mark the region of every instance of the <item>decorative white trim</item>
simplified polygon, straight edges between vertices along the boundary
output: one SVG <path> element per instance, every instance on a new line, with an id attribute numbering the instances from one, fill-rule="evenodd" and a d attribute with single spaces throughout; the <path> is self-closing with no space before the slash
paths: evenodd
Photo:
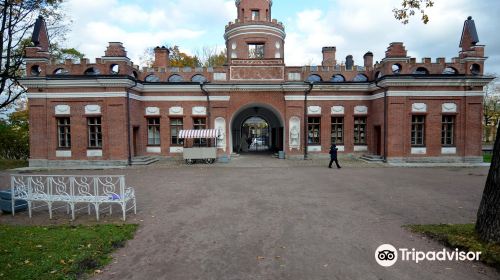
<path id="1" fill-rule="evenodd" d="M 197 101 L 202 101 L 206 102 L 207 98 L 204 96 L 145 96 L 131 95 L 131 98 L 136 100 L 143 101 Z M 226 102 L 230 100 L 230 96 L 211 96 L 209 97 L 210 101 L 222 101 Z"/>
<path id="2" fill-rule="evenodd" d="M 275 27 L 263 25 L 257 25 L 251 24 L 253 25 L 246 25 L 233 28 L 232 27 L 229 31 L 225 32 L 224 36 L 225 40 L 229 40 L 237 36 L 249 34 L 262 34 L 271 35 L 284 39 L 286 38 L 286 33 L 282 29 Z M 260 31 L 248 31 L 246 30 L 264 30 L 268 32 Z M 247 32 L 241 32 L 243 31 L 247 31 Z"/>
<path id="3" fill-rule="evenodd" d="M 321 107 L 319 106 L 308 106 L 308 115 L 317 115 L 321 114 Z"/>
<path id="4" fill-rule="evenodd" d="M 368 150 L 368 146 L 364 145 L 363 146 L 359 145 L 355 145 L 354 148 L 354 152 L 367 152 Z"/>
<path id="5" fill-rule="evenodd" d="M 441 154 L 456 154 L 457 152 L 457 151 L 456 147 L 442 147 L 441 150 Z"/>
<path id="6" fill-rule="evenodd" d="M 147 147 L 147 149 L 146 149 L 148 153 L 156 153 L 160 154 L 161 152 L 161 147 Z"/>
<path id="7" fill-rule="evenodd" d="M 428 152 L 427 151 L 426 147 L 412 147 L 411 150 L 411 154 L 424 155 Z"/>
<path id="8" fill-rule="evenodd" d="M 423 113 L 427 112 L 427 105 L 424 103 L 413 103 L 412 106 L 412 112 L 415 113 Z"/>
<path id="9" fill-rule="evenodd" d="M 345 150 L 345 146 L 336 146 L 338 150 L 338 152 L 344 152 Z"/>
<path id="10" fill-rule="evenodd" d="M 70 113 L 70 106 L 68 105 L 56 105 L 55 108 L 55 115 L 69 115 Z"/>
<path id="11" fill-rule="evenodd" d="M 345 110 L 344 106 L 335 106 L 331 107 L 331 114 L 334 115 L 344 115 L 345 111 Z"/>
<path id="12" fill-rule="evenodd" d="M 207 114 L 207 108 L 203 106 L 194 106 L 196 107 L 192 107 L 192 115 L 198 115 L 196 116 L 205 115 Z"/>
<path id="13" fill-rule="evenodd" d="M 321 152 L 321 146 L 307 146 L 308 153 L 309 152 Z"/>
<path id="14" fill-rule="evenodd" d="M 455 103 L 446 103 L 442 104 L 442 112 L 445 113 L 456 113 L 457 111 L 457 104 Z"/>
<path id="15" fill-rule="evenodd" d="M 169 110 L 169 115 L 182 115 L 184 114 L 183 109 L 182 107 L 178 106 L 173 106 L 175 107 L 170 107 Z"/>
<path id="16" fill-rule="evenodd" d="M 183 153 L 183 147 L 170 147 L 170 153 Z"/>
<path id="17" fill-rule="evenodd" d="M 156 116 L 160 115 L 160 108 L 158 107 L 146 107 L 145 110 L 145 115 L 148 116 Z"/>
<path id="18" fill-rule="evenodd" d="M 392 91 L 387 94 L 388 97 L 453 97 L 476 96 L 482 96 L 484 95 L 482 91 L 468 91 L 466 95 L 463 91 Z M 318 95 L 308 96 L 308 100 L 313 101 L 366 101 L 379 99 L 384 97 L 384 93 L 377 93 L 379 94 L 367 95 Z M 302 95 L 286 95 L 285 98 L 286 101 L 304 101 L 306 96 Z"/>
<path id="19" fill-rule="evenodd" d="M 223 72 L 219 72 L 217 73 L 213 73 L 213 80 L 216 81 L 226 81 L 227 79 L 227 73 Z"/>
<path id="20" fill-rule="evenodd" d="M 87 150 L 87 157 L 102 157 L 103 152 L 101 151 L 103 150 Z"/>
<path id="21" fill-rule="evenodd" d="M 360 114 L 358 115 L 364 114 L 368 114 L 368 107 L 363 105 L 358 105 L 360 106 L 355 106 L 354 109 L 354 114 Z"/>
<path id="22" fill-rule="evenodd" d="M 89 115 L 94 114 L 101 114 L 101 106 L 96 104 L 91 104 L 93 105 L 86 105 L 85 108 L 85 114 Z"/>
<path id="23" fill-rule="evenodd" d="M 67 158 L 72 157 L 72 151 L 70 150 L 56 150 L 56 157 L 57 157 Z"/>

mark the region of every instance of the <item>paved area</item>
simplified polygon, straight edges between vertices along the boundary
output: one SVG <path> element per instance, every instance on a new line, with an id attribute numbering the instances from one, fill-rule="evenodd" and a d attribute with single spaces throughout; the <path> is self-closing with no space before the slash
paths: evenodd
<path id="1" fill-rule="evenodd" d="M 95 279 L 349 279 L 500 279 L 500 273 L 479 263 L 439 262 L 408 263 L 400 262 L 389 268 L 380 267 L 374 260 L 374 251 L 380 244 L 389 243 L 397 247 L 407 247 L 425 251 L 443 249 L 442 245 L 411 233 L 400 227 L 405 224 L 468 223 L 474 222 L 488 168 L 387 168 L 359 166 L 355 167 L 346 162 L 341 170 L 315 166 L 291 166 L 276 160 L 254 158 L 231 166 L 207 165 L 181 166 L 170 164 L 120 170 L 86 171 L 70 171 L 75 174 L 126 174 L 128 184 L 135 186 L 138 194 L 138 215 L 131 214 L 128 222 L 140 223 L 140 227 L 134 239 L 116 253 L 114 261 Z M 7 215 L 0 216 L 0 223 L 29 224 L 52 224 L 69 223 L 68 217 L 61 213 L 53 220 L 47 220 L 47 212 L 37 212 L 30 221 L 24 213 L 12 218 Z M 75 223 L 94 223 L 93 218 L 81 213 Z M 0 173 L 0 184 L 8 185 L 7 173 Z M 102 219 L 110 222 L 119 222 L 119 214 Z"/>

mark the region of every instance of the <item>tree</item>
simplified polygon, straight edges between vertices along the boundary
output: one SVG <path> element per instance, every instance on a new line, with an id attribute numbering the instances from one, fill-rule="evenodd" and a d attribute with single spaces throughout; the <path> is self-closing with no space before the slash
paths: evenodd
<path id="1" fill-rule="evenodd" d="M 171 67 L 214 67 L 223 66 L 226 62 L 226 54 L 225 50 L 219 52 L 217 48 L 207 47 L 203 47 L 201 52 L 197 51 L 195 55 L 191 56 L 181 51 L 178 45 L 172 47 L 168 47 L 170 53 L 169 58 Z M 143 55 L 139 59 L 142 66 L 148 67 L 152 67 L 154 60 L 154 48 L 150 47 L 145 49 Z"/>
<path id="2" fill-rule="evenodd" d="M 490 143 L 495 136 L 494 132 L 498 126 L 500 121 L 500 87 L 499 85 L 500 81 L 497 77 L 492 82 L 485 87 L 485 93 L 483 107 L 483 117 L 484 133 L 483 137 L 484 142 Z"/>
<path id="3" fill-rule="evenodd" d="M 500 242 L 500 130 L 498 112 L 499 106 L 498 102 L 499 98 L 496 91 L 498 87 L 498 77 L 486 87 L 485 104 L 485 117 L 486 122 L 486 114 L 490 115 L 488 121 L 493 120 L 496 125 L 497 132 L 496 135 L 496 140 L 494 145 L 491 164 L 477 215 L 477 219 L 475 229 L 481 239 L 490 242 Z"/>
<path id="4" fill-rule="evenodd" d="M 16 99 L 17 106 L 16 111 L 11 114 L 7 120 L 0 119 L 0 158 L 9 159 L 27 159 L 29 156 L 29 112 L 28 112 L 26 100 L 20 99 Z"/>
<path id="5" fill-rule="evenodd" d="M 424 24 L 427 24 L 429 21 L 429 17 L 426 12 L 426 9 L 430 8 L 434 6 L 434 0 L 403 0 L 401 7 L 393 9 L 394 15 L 396 19 L 400 21 L 404 24 L 408 24 L 410 18 L 418 13 L 422 15 L 421 19 Z"/>
<path id="6" fill-rule="evenodd" d="M 175 67 L 200 67 L 201 63 L 199 59 L 196 55 L 194 56 L 189 56 L 189 55 L 185 53 L 180 51 L 179 46 L 175 45 L 177 46 L 169 47 L 170 55 L 169 54 L 170 62 L 170 66 Z"/>
<path id="7" fill-rule="evenodd" d="M 63 0 L 2 0 L 0 3 L 0 33 L 2 37 L 0 44 L 0 50 L 1 54 L 0 61 L 0 109 L 5 107 L 12 103 L 25 92 L 19 81 L 23 74 L 23 59 L 25 47 L 28 46 L 27 40 L 38 16 L 42 16 L 46 18 L 48 22 L 56 23 L 61 21 L 62 15 L 59 11 L 59 6 Z M 54 34 L 63 33 L 65 29 L 64 25 L 58 25 L 59 28 L 54 28 Z"/>

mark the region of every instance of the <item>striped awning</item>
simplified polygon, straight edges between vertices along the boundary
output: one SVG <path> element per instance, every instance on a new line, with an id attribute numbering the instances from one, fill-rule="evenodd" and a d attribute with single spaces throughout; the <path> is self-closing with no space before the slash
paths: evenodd
<path id="1" fill-rule="evenodd" d="M 198 130 L 183 130 L 179 131 L 179 138 L 183 139 L 202 138 L 217 138 L 219 135 L 219 130 L 217 129 L 202 129 Z"/>

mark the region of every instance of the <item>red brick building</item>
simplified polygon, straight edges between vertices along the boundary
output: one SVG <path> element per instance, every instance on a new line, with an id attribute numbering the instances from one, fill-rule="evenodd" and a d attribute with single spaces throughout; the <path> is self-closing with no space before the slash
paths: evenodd
<path id="1" fill-rule="evenodd" d="M 425 58 L 420 61 L 408 56 L 403 43 L 395 42 L 390 44 L 382 60 L 374 64 L 372 52 L 364 54 L 362 65 L 355 65 L 351 55 L 341 64 L 337 63 L 336 47 L 322 47 L 323 61 L 321 66 L 286 66 L 284 54 L 286 32 L 283 25 L 271 17 L 272 0 L 236 0 L 238 18 L 225 27 L 227 66 L 211 68 L 181 68 L 169 66 L 169 49 L 162 47 L 155 48 L 155 61 L 151 68 L 138 68 L 128 57 L 124 46 L 117 42 L 110 43 L 102 57 L 91 63 L 85 58 L 78 65 L 70 60 L 61 63 L 53 60 L 48 53 L 48 38 L 43 18 L 37 22 L 33 35 L 34 47 L 28 48 L 26 54 L 27 76 L 22 83 L 29 89 L 31 152 L 30 166 L 45 166 L 68 164 L 128 164 L 133 157 L 144 155 L 180 156 L 185 144 L 178 136 L 179 129 L 217 128 L 222 132 L 217 142 L 219 156 L 230 158 L 233 153 L 252 150 L 252 145 L 273 151 L 284 151 L 287 158 L 327 156 L 330 145 L 335 142 L 342 153 L 379 155 L 389 161 L 399 162 L 420 161 L 451 161 L 465 162 L 481 160 L 481 126 L 483 87 L 492 79 L 484 76 L 484 46 L 480 44 L 472 18 L 465 21 L 457 58 L 450 60 Z"/>

